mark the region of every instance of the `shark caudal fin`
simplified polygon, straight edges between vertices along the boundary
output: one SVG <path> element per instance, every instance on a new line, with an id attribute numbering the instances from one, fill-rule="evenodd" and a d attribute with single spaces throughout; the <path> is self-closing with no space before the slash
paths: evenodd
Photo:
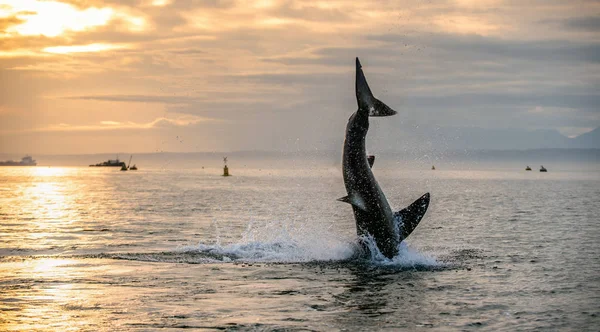
<path id="1" fill-rule="evenodd" d="M 374 97 L 369 87 L 363 72 L 362 67 L 357 56 L 356 61 L 356 80 L 355 84 L 356 96 L 359 110 L 368 110 L 370 116 L 388 116 L 395 115 L 396 111 L 393 110 L 382 102 Z"/>
<path id="2" fill-rule="evenodd" d="M 406 239 L 413 231 L 417 226 L 426 212 L 429 204 L 430 198 L 430 194 L 426 193 L 406 208 L 398 212 L 394 213 L 394 217 L 401 222 L 400 233 L 402 239 Z"/>

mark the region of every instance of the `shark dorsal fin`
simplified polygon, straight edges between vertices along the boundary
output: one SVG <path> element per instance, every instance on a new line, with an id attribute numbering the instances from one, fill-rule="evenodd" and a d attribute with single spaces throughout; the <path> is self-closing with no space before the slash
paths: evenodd
<path id="1" fill-rule="evenodd" d="M 426 212 L 429 204 L 430 198 L 429 193 L 426 193 L 403 210 L 394 213 L 394 217 L 401 223 L 400 226 L 401 239 L 405 239 L 412 233 L 419 223 Z"/>

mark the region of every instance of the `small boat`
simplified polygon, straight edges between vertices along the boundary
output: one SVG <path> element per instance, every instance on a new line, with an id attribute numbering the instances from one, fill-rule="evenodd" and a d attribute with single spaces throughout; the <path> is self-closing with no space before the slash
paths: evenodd
<path id="1" fill-rule="evenodd" d="M 36 160 L 33 160 L 31 156 L 24 156 L 20 162 L 11 160 L 5 161 L 0 162 L 0 166 L 35 166 L 37 165 Z"/>
<path id="2" fill-rule="evenodd" d="M 527 171 L 531 171 L 532 170 L 531 167 L 527 166 L 525 170 Z"/>
<path id="3" fill-rule="evenodd" d="M 432 165 L 431 169 L 434 170 L 436 169 L 434 165 Z"/>
<path id="4" fill-rule="evenodd" d="M 540 169 L 540 172 L 547 172 L 547 169 L 542 165 Z"/>
<path id="5" fill-rule="evenodd" d="M 126 165 L 124 164 L 123 164 L 120 170 L 123 171 L 127 171 L 128 169 Z"/>
<path id="6" fill-rule="evenodd" d="M 138 170 L 138 169 L 135 164 L 129 168 L 131 169 L 129 170 Z"/>
<path id="7" fill-rule="evenodd" d="M 125 162 L 119 160 L 117 156 L 117 159 L 113 160 L 109 160 L 101 163 L 89 165 L 91 167 L 126 167 L 126 166 Z"/>

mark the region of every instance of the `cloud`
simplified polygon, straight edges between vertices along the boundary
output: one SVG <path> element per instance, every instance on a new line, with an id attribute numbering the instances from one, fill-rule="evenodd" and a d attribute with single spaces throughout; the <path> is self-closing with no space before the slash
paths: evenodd
<path id="1" fill-rule="evenodd" d="M 60 54 L 79 53 L 94 52 L 98 52 L 126 48 L 130 47 L 126 45 L 106 44 L 97 43 L 93 44 L 81 45 L 61 46 L 46 47 L 42 51 L 48 53 Z"/>
<path id="2" fill-rule="evenodd" d="M 9 0 L 9 4 L 0 13 L 0 31 L 4 31 L 0 44 L 5 53 L 17 49 L 27 49 L 31 53 L 40 52 L 43 47 L 70 46 L 81 44 L 90 44 L 90 40 L 85 36 L 92 35 L 99 31 L 118 31 L 118 35 L 138 34 L 149 29 L 144 14 L 132 7 L 120 5 L 106 6 L 108 3 L 97 2 L 97 8 L 78 0 L 71 3 L 64 1 Z M 94 40 L 92 44 L 108 44 L 106 39 L 102 40 Z M 123 43 L 116 35 L 117 43 Z M 82 7 L 74 6 L 75 2 Z M 55 17 L 60 17 L 59 22 Z"/>
<path id="3" fill-rule="evenodd" d="M 133 103 L 155 103 L 167 105 L 169 110 L 179 113 L 183 110 L 187 113 L 200 113 L 210 109 L 219 110 L 225 110 L 229 108 L 240 110 L 245 109 L 250 105 L 261 105 L 262 108 L 273 104 L 268 101 L 268 97 L 264 94 L 254 97 L 250 94 L 235 95 L 227 91 L 222 92 L 210 92 L 211 97 L 203 96 L 160 95 L 100 95 L 78 96 L 62 97 L 62 99 L 80 100 L 103 101 Z"/>
<path id="4" fill-rule="evenodd" d="M 183 114 L 222 120 L 211 124 L 212 136 L 228 132 L 231 149 L 241 146 L 274 147 L 274 140 L 318 142 L 337 138 L 356 103 L 354 95 L 354 57 L 360 57 L 373 92 L 402 115 L 388 121 L 395 123 L 481 126 L 485 127 L 560 128 L 599 125 L 600 43 L 593 33 L 598 28 L 597 5 L 583 2 L 533 1 L 526 6 L 508 1 L 483 1 L 401 2 L 273 0 L 260 2 L 218 1 L 90 0 L 60 0 L 80 13 L 92 8 L 110 9 L 112 14 L 106 24 L 66 30 L 54 37 L 21 35 L 13 32 L 0 40 L 0 76 L 9 83 L 0 93 L 0 104 L 24 115 L 20 127 L 103 131 L 121 128 L 148 128 L 146 136 L 165 125 L 185 132 L 171 121 L 154 119 L 173 118 Z M 0 28 L 10 29 L 31 17 L 12 15 L 0 19 Z M 74 113 L 87 125 L 58 126 L 50 121 L 68 121 Z M 126 49 L 86 48 L 90 45 L 128 45 Z M 0 120 L 8 130 L 8 115 L 2 114 Z M 205 131 L 193 134 L 208 143 Z M 29 126 L 25 118 L 36 119 L 35 125 Z M 527 112 L 538 107 L 544 112 Z"/>
<path id="5" fill-rule="evenodd" d="M 461 59 L 480 60 L 500 59 L 504 58 L 539 61 L 565 61 L 600 62 L 600 42 L 586 42 L 567 40 L 549 40 L 525 41 L 477 35 L 464 35 L 432 34 L 428 37 L 416 37 L 394 34 L 369 35 L 370 40 L 382 41 L 397 46 L 408 43 L 413 44 L 417 43 L 424 46 L 452 52 L 449 56 L 460 57 Z"/>
<path id="6" fill-rule="evenodd" d="M 41 1 L 22 0 L 18 1 L 10 1 L 8 6 L 12 7 L 10 11 L 23 21 L 19 25 L 14 25 L 6 32 L 22 35 L 43 35 L 49 37 L 55 37 L 62 34 L 66 31 L 82 31 L 95 26 L 105 25 L 114 14 L 111 8 L 96 8 L 92 7 L 84 10 L 80 10 L 65 3 L 54 1 L 41 2 Z M 62 24 L 56 24 L 55 20 L 58 15 Z"/>
<path id="7" fill-rule="evenodd" d="M 267 13 L 272 17 L 277 17 L 283 19 L 294 19 L 302 21 L 333 22 L 349 21 L 352 18 L 351 11 L 343 10 L 343 8 L 336 8 L 334 4 L 328 4 L 318 3 L 291 1 L 284 1 L 276 4 L 268 9 Z"/>
<path id="8" fill-rule="evenodd" d="M 595 16 L 575 17 L 563 20 L 553 20 L 549 21 L 547 20 L 542 22 L 558 23 L 567 28 L 579 31 L 592 32 L 596 32 L 594 33 L 600 32 L 600 16 L 597 15 Z"/>
<path id="9" fill-rule="evenodd" d="M 12 16 L 4 17 L 0 17 L 0 33 L 6 33 L 7 29 L 8 29 L 15 26 L 17 26 L 25 21 L 15 15 L 10 15 Z"/>
<path id="10" fill-rule="evenodd" d="M 106 101 L 127 102 L 152 103 L 175 104 L 186 104 L 195 101 L 199 100 L 202 98 L 183 96 L 176 96 L 154 95 L 86 95 L 82 96 L 78 96 L 64 97 L 64 99 L 70 99 Z"/>
<path id="11" fill-rule="evenodd" d="M 113 125 L 118 126 L 116 125 L 121 125 L 121 122 L 113 121 L 101 121 L 100 124 L 103 125 Z"/>
<path id="12" fill-rule="evenodd" d="M 182 49 L 170 50 L 169 52 L 174 54 L 189 55 L 207 54 L 208 53 L 204 51 L 196 48 L 191 48 L 187 49 Z"/>
<path id="13" fill-rule="evenodd" d="M 157 118 L 152 121 L 143 123 L 111 121 L 101 121 L 97 124 L 83 125 L 75 125 L 63 123 L 56 125 L 52 125 L 44 127 L 28 129 L 19 131 L 6 131 L 2 134 L 13 133 L 40 132 L 83 132 L 104 131 L 127 130 L 147 130 L 159 128 L 167 126 L 184 127 L 196 125 L 198 123 L 219 121 L 219 120 L 189 115 L 182 115 L 175 118 L 169 118 L 163 117 Z"/>
<path id="14" fill-rule="evenodd" d="M 597 106 L 600 105 L 600 94 L 565 94 L 553 93 L 541 94 L 519 93 L 464 93 L 442 96 L 432 96 L 412 97 L 405 103 L 412 106 L 428 107 L 437 108 L 442 106 L 449 107 L 483 107 L 489 105 L 502 105 L 507 108 L 512 106 L 527 105 L 536 105 L 557 107 L 593 110 L 597 110 Z"/>

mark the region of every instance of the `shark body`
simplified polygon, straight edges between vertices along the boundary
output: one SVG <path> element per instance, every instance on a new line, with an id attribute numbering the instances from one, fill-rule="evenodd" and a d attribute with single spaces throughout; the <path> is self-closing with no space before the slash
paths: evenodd
<path id="1" fill-rule="evenodd" d="M 375 158 L 366 154 L 366 137 L 369 127 L 369 117 L 382 117 L 394 115 L 396 112 L 373 96 L 368 85 L 358 58 L 356 58 L 356 82 L 355 86 L 358 110 L 352 114 L 348 122 L 343 150 L 343 178 L 348 195 L 337 200 L 351 204 L 356 222 L 357 234 L 361 236 L 371 236 L 375 241 L 380 252 L 388 258 L 394 257 L 397 253 L 399 243 L 407 237 L 416 227 L 425 213 L 429 205 L 430 195 L 426 193 L 405 209 L 394 213 L 376 180 L 371 169 Z"/>

